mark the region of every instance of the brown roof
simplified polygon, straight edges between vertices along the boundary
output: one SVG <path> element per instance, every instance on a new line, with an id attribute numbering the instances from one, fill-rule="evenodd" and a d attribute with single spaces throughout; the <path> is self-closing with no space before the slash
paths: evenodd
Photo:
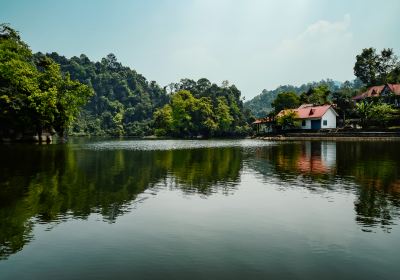
<path id="1" fill-rule="evenodd" d="M 386 85 L 388 86 L 391 92 L 397 95 L 400 95 L 400 84 L 390 84 Z"/>
<path id="2" fill-rule="evenodd" d="M 385 85 L 375 86 L 368 88 L 369 89 L 365 92 L 352 98 L 353 100 L 358 101 L 356 100 L 361 100 L 368 97 L 375 97 L 380 96 L 380 95 L 385 88 L 388 87 L 390 91 L 391 92 L 397 95 L 400 95 L 400 84 L 387 84 Z"/>

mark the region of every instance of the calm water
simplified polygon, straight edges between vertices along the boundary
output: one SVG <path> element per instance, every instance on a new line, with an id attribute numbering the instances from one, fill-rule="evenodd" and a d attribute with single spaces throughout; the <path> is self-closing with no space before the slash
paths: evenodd
<path id="1" fill-rule="evenodd" d="M 0 279 L 276 279 L 400 279 L 400 142 L 303 142 L 281 143 L 254 140 L 188 141 L 85 140 L 76 139 L 65 145 L 0 145 Z"/>

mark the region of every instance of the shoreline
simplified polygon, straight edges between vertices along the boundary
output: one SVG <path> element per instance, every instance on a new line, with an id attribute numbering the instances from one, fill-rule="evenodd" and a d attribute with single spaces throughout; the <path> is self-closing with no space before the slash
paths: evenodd
<path id="1" fill-rule="evenodd" d="M 381 132 L 328 132 L 324 133 L 318 132 L 300 132 L 286 133 L 271 135 L 261 135 L 253 137 L 253 139 L 265 140 L 276 141 L 301 141 L 305 140 L 312 141 L 321 141 L 325 140 L 340 141 L 400 141 L 400 132 Z"/>

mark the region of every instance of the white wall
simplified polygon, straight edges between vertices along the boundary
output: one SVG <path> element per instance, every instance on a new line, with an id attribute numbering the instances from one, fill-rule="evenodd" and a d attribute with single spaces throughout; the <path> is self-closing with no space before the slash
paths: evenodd
<path id="1" fill-rule="evenodd" d="M 305 120 L 305 126 L 302 126 L 302 121 L 304 120 L 301 120 L 301 124 L 299 125 L 301 125 L 301 129 L 311 129 L 311 121 L 312 120 L 309 119 Z"/>
<path id="2" fill-rule="evenodd" d="M 324 164 L 324 165 L 330 169 L 334 168 L 336 164 L 336 142 L 321 142 L 321 160 Z"/>
<path id="3" fill-rule="evenodd" d="M 336 128 L 336 115 L 333 109 L 331 108 L 329 108 L 326 113 L 322 116 L 321 123 L 321 129 L 325 129 Z M 306 119 L 305 122 L 305 126 L 302 125 L 302 119 L 301 122 L 301 129 L 311 129 L 311 119 Z M 323 125 L 325 119 L 327 121 L 327 125 Z"/>
<path id="4" fill-rule="evenodd" d="M 323 115 L 321 123 L 321 129 L 337 128 L 336 127 L 336 119 L 337 117 L 333 109 L 331 108 L 330 107 L 324 115 Z M 327 122 L 327 125 L 324 125 L 324 120 L 328 121 Z"/>

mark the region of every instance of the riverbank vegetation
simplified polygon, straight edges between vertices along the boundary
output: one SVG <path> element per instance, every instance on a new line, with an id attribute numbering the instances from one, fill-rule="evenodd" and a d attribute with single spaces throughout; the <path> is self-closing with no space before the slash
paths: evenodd
<path id="1" fill-rule="evenodd" d="M 0 135 L 4 137 L 22 137 L 24 133 L 38 134 L 41 141 L 42 131 L 55 131 L 62 137 L 78 115 L 81 106 L 85 104 L 93 93 L 90 87 L 72 79 L 68 74 L 61 74 L 60 66 L 46 56 L 33 55 L 27 44 L 22 41 L 17 31 L 3 23 L 0 27 Z"/>

